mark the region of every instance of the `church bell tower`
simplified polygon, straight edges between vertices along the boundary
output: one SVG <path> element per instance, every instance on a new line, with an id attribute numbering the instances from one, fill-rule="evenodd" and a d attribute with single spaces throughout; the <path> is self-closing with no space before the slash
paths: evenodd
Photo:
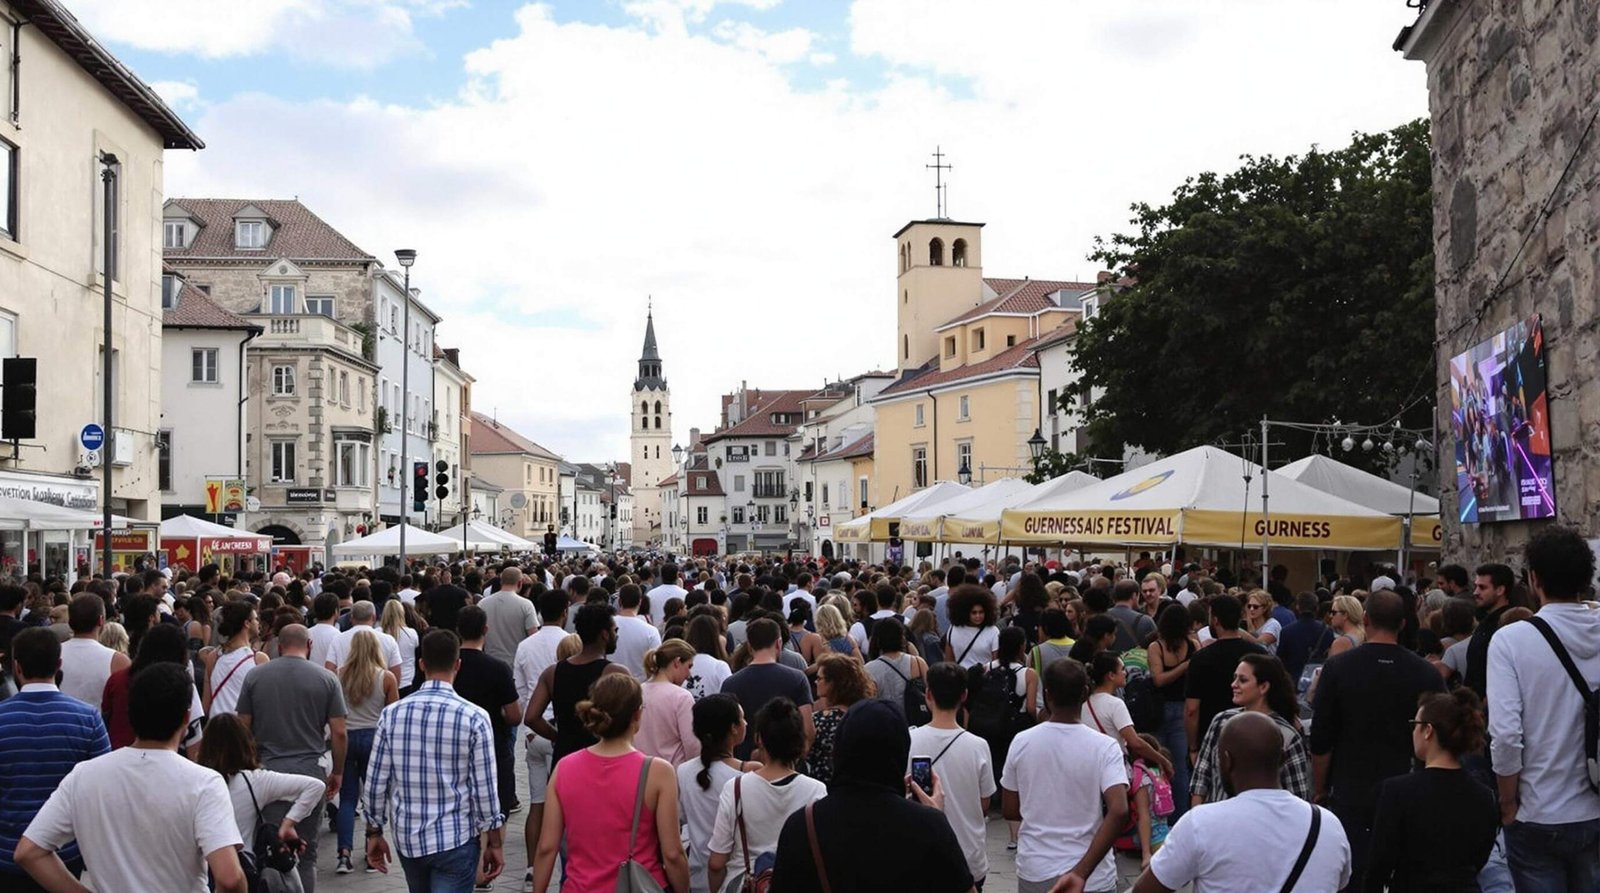
<path id="1" fill-rule="evenodd" d="M 674 467 L 670 402 L 670 391 L 662 370 L 662 364 L 653 323 L 653 311 L 647 311 L 646 330 L 630 405 L 631 430 L 630 439 L 630 461 L 632 465 L 632 487 L 634 495 L 634 544 L 660 543 L 663 538 L 663 498 L 659 482 L 672 475 Z"/>

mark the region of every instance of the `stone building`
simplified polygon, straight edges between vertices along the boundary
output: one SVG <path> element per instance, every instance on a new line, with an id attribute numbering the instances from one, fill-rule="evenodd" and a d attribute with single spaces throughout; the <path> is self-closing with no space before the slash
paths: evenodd
<path id="1" fill-rule="evenodd" d="M 1445 557 L 1470 562 L 1514 556 L 1540 521 L 1461 524 L 1451 421 L 1450 359 L 1522 319 L 1541 314 L 1548 374 L 1549 422 L 1557 518 L 1591 532 L 1600 518 L 1600 423 L 1600 301 L 1596 300 L 1597 235 L 1600 231 L 1600 135 L 1595 84 L 1600 81 L 1600 8 L 1591 2 L 1480 0 L 1432 0 L 1394 42 L 1397 50 L 1426 64 L 1432 129 L 1437 352 L 1436 402 Z"/>
<path id="2" fill-rule="evenodd" d="M 664 374 L 653 324 L 653 313 L 647 313 L 647 323 L 638 371 L 630 396 L 630 458 L 632 491 L 635 509 L 629 537 L 643 547 L 659 540 L 663 534 L 663 513 L 661 481 L 673 473 L 671 391 Z"/>

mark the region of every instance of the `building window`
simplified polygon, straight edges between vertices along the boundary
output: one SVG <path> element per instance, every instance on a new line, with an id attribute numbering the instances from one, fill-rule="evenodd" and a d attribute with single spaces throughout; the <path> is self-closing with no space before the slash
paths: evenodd
<path id="1" fill-rule="evenodd" d="M 113 280 L 120 280 L 120 225 L 121 167 L 120 162 L 108 165 L 102 161 L 95 168 L 102 177 L 107 168 L 112 171 L 110 203 L 109 211 L 105 206 L 106 197 L 103 179 L 96 181 L 95 195 L 102 214 L 109 214 L 110 230 L 109 270 L 106 269 L 106 247 L 103 241 L 105 220 L 103 216 L 96 220 L 96 254 L 95 261 L 99 270 L 110 275 Z"/>
<path id="2" fill-rule="evenodd" d="M 1058 403 L 1058 390 L 1053 388 L 1047 391 L 1047 395 L 1045 407 L 1045 415 L 1053 414 L 1059 410 Z"/>
<path id="3" fill-rule="evenodd" d="M 780 524 L 787 523 L 787 507 L 781 504 L 774 507 L 773 512 L 773 518 L 774 522 Z"/>
<path id="4" fill-rule="evenodd" d="M 858 499 L 860 507 L 864 510 L 868 507 L 869 503 L 868 501 L 869 479 L 865 476 L 858 478 Z"/>
<path id="5" fill-rule="evenodd" d="M 297 287 L 293 285 L 271 285 L 269 291 L 269 313 L 276 315 L 294 314 L 299 312 L 297 305 Z"/>
<path id="6" fill-rule="evenodd" d="M 272 441 L 271 448 L 271 473 L 270 480 L 274 483 L 294 483 L 296 473 L 296 442 L 288 440 Z"/>
<path id="7" fill-rule="evenodd" d="M 358 377 L 356 394 L 357 404 L 357 411 L 363 414 L 366 410 L 366 404 L 365 400 L 367 386 L 364 377 Z"/>
<path id="8" fill-rule="evenodd" d="M 984 350 L 986 346 L 985 330 L 980 327 L 973 330 L 973 350 L 978 351 Z"/>
<path id="9" fill-rule="evenodd" d="M 765 456 L 776 456 L 776 441 L 766 441 L 764 450 Z"/>
<path id="10" fill-rule="evenodd" d="M 919 489 L 928 486 L 928 474 L 927 451 L 925 446 L 912 447 L 912 465 L 913 487 Z"/>
<path id="11" fill-rule="evenodd" d="M 741 524 L 745 523 L 745 508 L 742 506 L 734 506 L 731 511 L 732 524 Z"/>
<path id="12" fill-rule="evenodd" d="M 322 315 L 330 318 L 334 318 L 334 297 L 330 295 L 313 295 L 307 297 L 305 311 L 310 314 Z"/>
<path id="13" fill-rule="evenodd" d="M 733 475 L 733 488 L 735 492 L 744 492 L 745 488 L 745 479 L 744 475 Z"/>
<path id="14" fill-rule="evenodd" d="M 164 492 L 172 492 L 173 488 L 171 457 L 172 449 L 172 431 L 169 429 L 158 432 L 156 443 L 158 454 L 158 473 L 159 489 Z"/>
<path id="15" fill-rule="evenodd" d="M 1006 346 L 1009 347 L 1015 346 L 1016 342 L 1016 335 L 1006 335 Z"/>
<path id="16" fill-rule="evenodd" d="M 903 336 L 903 359 L 909 360 L 909 336 Z"/>
<path id="17" fill-rule="evenodd" d="M 186 225 L 183 221 L 163 221 L 163 249 L 181 249 L 185 247 Z"/>
<path id="18" fill-rule="evenodd" d="M 956 239 L 952 245 L 952 265 L 956 267 L 965 267 L 967 264 L 967 245 L 964 239 Z"/>
<path id="19" fill-rule="evenodd" d="M 236 249 L 260 249 L 265 247 L 266 235 L 266 226 L 264 221 L 256 220 L 241 220 L 235 222 L 235 229 Z"/>
<path id="20" fill-rule="evenodd" d="M 17 147 L 0 138 L 0 231 L 12 240 L 17 240 L 17 204 L 19 169 Z"/>
<path id="21" fill-rule="evenodd" d="M 274 396 L 295 396 L 295 367 L 286 365 L 280 365 L 272 367 L 272 392 Z"/>
<path id="22" fill-rule="evenodd" d="M 942 240 L 935 238 L 929 242 L 929 264 L 932 266 L 939 266 L 943 265 L 944 247 Z"/>
<path id="23" fill-rule="evenodd" d="M 181 287 L 177 276 L 172 274 L 164 274 L 162 278 L 162 310 L 173 310 L 177 308 L 178 302 L 178 294 Z"/>
<path id="24" fill-rule="evenodd" d="M 825 508 L 830 505 L 830 490 L 828 484 L 824 483 L 821 488 L 821 505 Z"/>
<path id="25" fill-rule="evenodd" d="M 339 397 L 338 401 L 341 405 L 348 406 L 350 401 L 349 399 L 350 395 L 349 378 L 348 372 L 344 371 L 340 371 L 338 377 L 338 383 Z"/>
<path id="26" fill-rule="evenodd" d="M 969 473 L 973 471 L 971 463 L 972 443 L 969 441 L 963 441 L 956 444 L 956 449 L 957 469 L 965 468 Z"/>
<path id="27" fill-rule="evenodd" d="M 1093 319 L 1098 313 L 1099 296 L 1094 297 L 1087 297 L 1082 300 L 1082 316 L 1084 320 Z"/>
<path id="28" fill-rule="evenodd" d="M 782 471 L 759 471 L 755 473 L 754 490 L 754 497 L 759 499 L 770 498 L 783 498 L 788 494 L 784 484 L 784 476 Z"/>
<path id="29" fill-rule="evenodd" d="M 958 421 L 962 421 L 969 420 L 970 416 L 969 411 L 969 397 L 966 395 L 961 395 L 958 399 Z"/>
<path id="30" fill-rule="evenodd" d="M 944 339 L 944 357 L 948 359 L 956 357 L 956 350 L 957 344 L 955 336 L 949 336 Z"/>
<path id="31" fill-rule="evenodd" d="M 925 406 L 919 403 L 914 405 L 914 427 L 923 427 L 925 424 Z"/>
<path id="32" fill-rule="evenodd" d="M 696 508 L 696 519 L 698 524 L 704 525 L 709 523 L 709 509 L 705 506 L 701 506 Z"/>
<path id="33" fill-rule="evenodd" d="M 389 328 L 392 334 L 399 331 L 399 307 L 390 304 L 389 311 Z"/>
<path id="34" fill-rule="evenodd" d="M 219 380 L 218 363 L 218 348 L 198 348 L 191 350 L 191 382 L 216 384 Z"/>
<path id="35" fill-rule="evenodd" d="M 337 460 L 335 485 L 341 487 L 368 487 L 368 468 L 370 464 L 370 444 L 353 440 L 341 440 L 336 442 Z"/>

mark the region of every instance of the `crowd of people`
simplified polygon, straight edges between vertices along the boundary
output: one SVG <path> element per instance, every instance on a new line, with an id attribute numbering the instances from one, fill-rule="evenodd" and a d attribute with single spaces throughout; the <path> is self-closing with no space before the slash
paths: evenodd
<path id="1" fill-rule="evenodd" d="M 1595 557 L 1577 531 L 1552 525 L 1531 537 L 1518 572 L 1506 564 L 1446 565 L 1420 580 L 1382 572 L 1292 592 L 1280 567 L 1260 587 L 1212 566 L 1143 557 L 1133 564 L 953 558 L 919 566 L 805 559 L 540 556 L 226 577 L 218 568 L 0 585 L 0 890 L 192 891 L 315 890 L 319 871 L 403 872 L 410 890 L 487 890 L 508 870 L 524 890 L 669 889 L 679 891 L 982 890 L 990 872 L 989 821 L 1003 819 L 1021 893 L 1118 890 L 1117 852 L 1140 865 L 1135 890 L 1591 891 L 1600 889 L 1599 605 L 1592 601 Z M 509 816 L 525 809 L 526 865 L 508 865 L 502 834 Z M 318 853 L 324 823 L 335 852 Z"/>

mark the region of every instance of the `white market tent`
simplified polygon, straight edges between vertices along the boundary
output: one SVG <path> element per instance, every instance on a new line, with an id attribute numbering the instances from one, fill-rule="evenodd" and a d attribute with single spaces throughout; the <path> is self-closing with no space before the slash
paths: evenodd
<path id="1" fill-rule="evenodd" d="M 1285 548 L 1344 550 L 1393 549 L 1401 543 L 1400 519 L 1322 491 L 1214 447 L 1202 446 L 1133 469 L 1099 483 L 1070 492 L 1033 495 L 1003 511 L 1002 538 L 1011 542 L 1166 547 L 1181 543 L 1222 547 L 1259 546 L 1265 537 L 1270 545 Z M 1269 494 L 1270 515 L 1262 514 L 1262 485 Z"/>
<path id="2" fill-rule="evenodd" d="M 375 533 L 332 546 L 333 555 L 344 557 L 375 556 L 382 555 L 399 555 L 399 542 L 400 526 L 391 526 Z M 407 526 L 406 531 L 406 553 L 411 554 L 443 554 L 461 551 L 461 540 L 450 539 L 414 526 Z"/>
<path id="3" fill-rule="evenodd" d="M 909 513 L 930 510 L 938 504 L 970 492 L 969 488 L 958 483 L 947 481 L 938 481 L 932 485 L 835 528 L 834 537 L 838 542 L 854 542 L 887 541 L 890 537 L 891 524 L 898 526 L 902 518 Z"/>
<path id="4" fill-rule="evenodd" d="M 942 522 L 942 532 L 947 542 L 956 540 L 987 543 L 999 542 L 1000 538 L 1002 517 L 1005 509 L 1035 499 L 1070 493 L 1098 483 L 1100 479 L 1081 471 L 1075 470 L 1036 485 L 1027 485 L 1024 480 L 1022 488 L 1009 491 L 999 491 L 985 500 L 963 508 L 960 512 L 950 511 Z"/>
<path id="5" fill-rule="evenodd" d="M 590 551 L 599 552 L 599 547 L 593 544 L 582 541 L 565 534 L 561 534 L 558 539 L 557 546 L 558 551 Z"/>
<path id="6" fill-rule="evenodd" d="M 1437 515 L 1440 511 L 1439 499 L 1320 454 L 1314 454 L 1278 469 L 1278 473 L 1320 490 L 1389 515 Z"/>
<path id="7" fill-rule="evenodd" d="M 234 540 L 246 540 L 263 541 L 270 545 L 273 539 L 271 535 L 258 534 L 215 523 L 189 515 L 181 515 L 162 521 L 159 526 L 159 532 L 162 538 L 193 539 L 203 537 L 213 537 Z"/>
<path id="8" fill-rule="evenodd" d="M 992 540 L 994 536 L 952 536 L 956 531 L 955 527 L 946 528 L 945 523 L 951 519 L 970 519 L 978 517 L 974 510 L 985 505 L 1002 503 L 1032 489 L 1032 485 L 1019 478 L 1003 478 L 945 500 L 905 512 L 900 518 L 900 538 L 914 541 L 947 541 L 986 542 Z M 999 512 L 997 508 L 994 513 L 995 531 L 998 530 Z"/>
<path id="9" fill-rule="evenodd" d="M 0 529 L 13 530 L 54 531 L 101 530 L 103 518 L 100 512 L 64 507 L 42 502 L 0 496 Z M 149 523 L 113 515 L 113 526 L 145 525 Z"/>
<path id="10" fill-rule="evenodd" d="M 458 546 L 464 542 L 463 535 L 465 527 L 465 541 L 468 550 L 482 550 L 497 551 L 503 548 L 515 551 L 526 551 L 535 549 L 534 543 L 486 522 L 474 519 L 464 525 L 460 524 L 438 532 L 439 536 L 453 540 Z M 408 552 L 410 535 L 408 531 Z"/>

